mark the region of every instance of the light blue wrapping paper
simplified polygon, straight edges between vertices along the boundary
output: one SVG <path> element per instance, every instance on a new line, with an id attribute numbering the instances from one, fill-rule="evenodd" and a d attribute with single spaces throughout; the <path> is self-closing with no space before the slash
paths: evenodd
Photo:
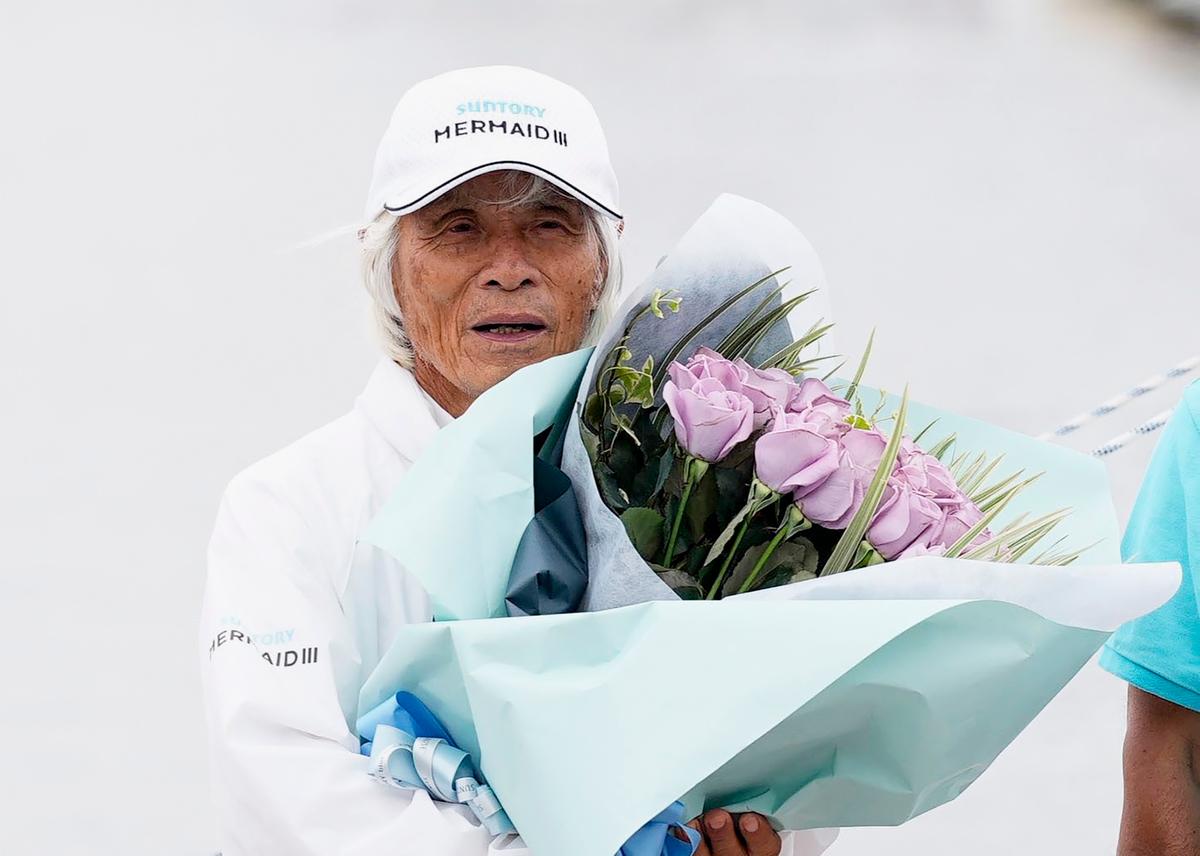
<path id="1" fill-rule="evenodd" d="M 1176 566 L 1119 566 L 1115 522 L 1102 467 L 1094 461 L 979 422 L 945 415 L 932 436 L 958 431 L 962 448 L 1009 455 L 1007 464 L 1049 473 L 1008 512 L 1075 507 L 1064 529 L 1076 546 L 1100 540 L 1081 568 L 1027 568 L 931 558 L 909 560 L 717 602 L 679 602 L 637 555 L 617 518 L 600 503 L 572 418 L 562 468 L 573 479 L 588 537 L 590 613 L 499 619 L 512 552 L 532 514 L 532 434 L 553 420 L 589 355 L 582 351 L 524 369 L 493 389 L 437 438 L 368 531 L 368 539 L 392 553 L 422 580 L 442 617 L 469 619 L 404 627 L 361 691 L 360 714 L 399 689 L 417 693 L 473 758 L 536 856 L 611 856 L 632 833 L 678 798 L 692 815 L 715 806 L 762 811 L 786 829 L 897 824 L 959 795 L 1081 667 L 1119 623 L 1156 607 L 1179 585 Z M 760 251 L 747 234 L 781 237 L 763 260 L 773 270 L 781 248 L 812 253 L 773 213 L 745 200 L 722 196 L 683 243 L 720 254 L 722 235 L 735 230 L 726 249 Z M 687 285 L 701 274 L 690 255 L 661 265 L 656 281 Z M 808 284 L 821 284 L 819 266 L 812 260 L 797 269 Z M 915 404 L 911 424 L 919 428 L 936 414 Z"/>
<path id="2" fill-rule="evenodd" d="M 1107 638 L 1106 632 L 1062 627 L 1016 605 L 996 602 L 926 601 L 731 602 L 655 602 L 598 613 L 415 625 L 405 628 L 362 691 L 360 703 L 365 710 L 400 686 L 416 688 L 479 765 L 533 853 L 611 856 L 628 836 L 665 805 L 682 796 L 689 816 L 714 806 L 763 811 L 786 828 L 896 824 L 959 795 Z"/>
<path id="3" fill-rule="evenodd" d="M 513 378 L 486 391 L 470 406 L 471 419 L 457 419 L 439 431 L 433 449 L 414 463 L 400 487 L 358 537 L 402 559 L 406 567 L 428 590 L 438 620 L 505 616 L 504 598 L 513 557 L 534 509 L 533 437 L 555 424 L 566 426 L 570 405 L 591 352 L 587 348 L 523 368 Z"/>

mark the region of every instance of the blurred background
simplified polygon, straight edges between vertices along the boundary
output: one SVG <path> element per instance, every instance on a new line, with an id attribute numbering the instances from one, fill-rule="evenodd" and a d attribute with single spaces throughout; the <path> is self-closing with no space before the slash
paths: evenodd
<path id="1" fill-rule="evenodd" d="M 396 99 L 411 82 L 457 66 L 499 63 L 525 64 L 573 83 L 592 99 L 606 127 L 628 218 L 624 247 L 629 282 L 638 282 L 720 191 L 736 192 L 778 209 L 808 235 L 827 267 L 843 350 L 857 354 L 872 327 L 881 329 L 869 380 L 1034 435 L 1196 352 L 1200 257 L 1200 51 L 1195 4 L 1108 0 L 813 0 L 426 3 L 294 0 L 6 3 L 0 13 L 0 235 L 0 432 L 0 605 L 3 631 L 4 851 L 11 854 L 207 854 L 214 848 L 195 652 L 204 551 L 219 493 L 236 471 L 349 409 L 376 359 L 351 235 L 313 244 L 310 239 L 358 221 L 376 144 Z M 846 830 L 833 854 L 1111 854 L 1120 810 L 1124 685 L 1090 665 L 963 798 L 895 830 Z M 1178 381 L 1071 438 L 1087 450 L 1178 400 Z M 1115 502 L 1124 520 L 1153 446 L 1150 437 L 1109 458 Z"/>

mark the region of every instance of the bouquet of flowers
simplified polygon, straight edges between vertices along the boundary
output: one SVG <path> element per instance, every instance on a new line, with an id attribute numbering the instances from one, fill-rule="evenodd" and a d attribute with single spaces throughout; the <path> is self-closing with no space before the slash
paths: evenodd
<path id="1" fill-rule="evenodd" d="M 764 289 L 782 270 L 739 291 L 717 308 L 716 313 L 734 311 L 741 301 L 761 299 L 714 348 L 699 346 L 681 363 L 680 349 L 701 337 L 719 314 L 710 314 L 670 350 L 665 372 L 648 356 L 640 367 L 629 366 L 631 328 L 680 309 L 680 298 L 657 290 L 631 320 L 622 338 L 600 363 L 595 390 L 587 398 L 580 430 L 605 504 L 618 514 L 638 552 L 680 598 L 713 599 L 909 557 L 940 556 L 1008 562 L 1022 560 L 1053 532 L 1070 510 L 1056 509 L 1030 519 L 1021 516 L 995 534 L 988 527 L 1012 500 L 1039 478 L 1019 471 L 992 479 L 1004 456 L 951 454 L 956 438 L 948 435 L 925 451 L 918 443 L 934 426 L 932 422 L 914 438 L 906 435 L 907 393 L 894 414 L 880 420 L 882 401 L 868 414 L 859 391 L 867 361 L 865 355 L 852 381 L 837 390 L 804 372 L 826 356 L 805 362 L 805 349 L 820 341 L 833 325 L 820 324 L 755 366 L 744 359 L 769 328 L 812 293 L 778 302 L 783 287 Z M 1032 556 L 1033 564 L 1068 565 L 1083 552 L 1049 549 Z"/>
<path id="2" fill-rule="evenodd" d="M 476 766 L 459 781 L 485 823 L 515 826 L 534 854 L 589 856 L 666 851 L 671 825 L 711 808 L 762 812 L 783 830 L 897 824 L 959 796 L 1092 655 L 1117 625 L 1164 602 L 1179 583 L 1174 566 L 1119 564 L 1115 519 L 1100 462 L 1002 429 L 869 389 L 862 383 L 866 359 L 846 383 L 807 374 L 831 358 L 831 313 L 816 255 L 790 223 L 756 203 L 725 195 L 707 212 L 641 288 L 632 293 L 597 347 L 528 366 L 488 391 L 438 435 L 360 538 L 394 556 L 428 590 L 438 621 L 403 627 L 359 693 L 359 735 L 371 742 L 414 694 L 441 721 L 428 729 Z M 374 774 L 415 784 L 410 770 L 392 770 L 376 740 Z M 705 693 L 713 675 L 737 675 L 737 692 Z M 793 854 L 820 852 L 816 837 L 787 836 Z"/>

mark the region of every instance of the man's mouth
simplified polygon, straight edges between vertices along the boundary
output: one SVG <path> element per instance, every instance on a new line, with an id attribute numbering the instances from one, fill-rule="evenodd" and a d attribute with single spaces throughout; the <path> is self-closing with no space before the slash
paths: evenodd
<path id="1" fill-rule="evenodd" d="M 490 341 L 501 342 L 511 342 L 526 341 L 546 331 L 546 326 L 541 320 L 531 316 L 521 316 L 519 317 L 499 317 L 486 320 L 473 326 L 472 330 Z"/>

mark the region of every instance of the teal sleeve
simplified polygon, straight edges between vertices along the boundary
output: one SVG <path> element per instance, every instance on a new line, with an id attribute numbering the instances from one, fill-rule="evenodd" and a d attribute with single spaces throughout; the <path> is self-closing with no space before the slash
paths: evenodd
<path id="1" fill-rule="evenodd" d="M 1200 574 L 1200 421 L 1200 383 L 1190 386 L 1159 442 L 1141 488 L 1121 548 L 1126 562 L 1179 562 L 1184 574 L 1180 588 L 1168 602 L 1151 613 L 1121 626 L 1105 646 L 1100 662 L 1102 667 L 1143 690 L 1189 709 L 1200 711 L 1200 616 L 1196 583 Z"/>

